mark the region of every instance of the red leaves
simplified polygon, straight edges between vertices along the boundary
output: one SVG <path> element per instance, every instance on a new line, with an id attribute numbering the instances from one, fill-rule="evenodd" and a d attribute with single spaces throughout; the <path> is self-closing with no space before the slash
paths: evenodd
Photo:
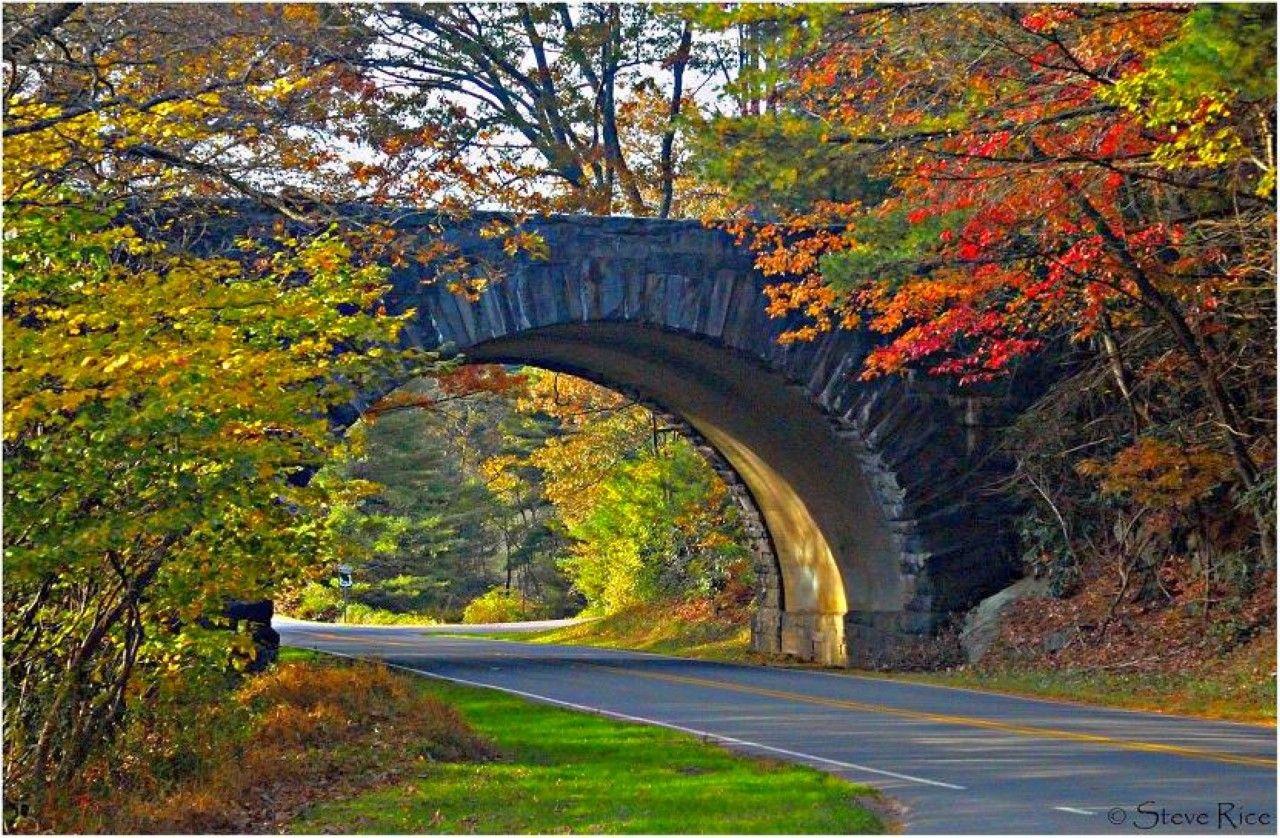
<path id="1" fill-rule="evenodd" d="M 1098 142 L 1098 154 L 1103 157 L 1110 157 L 1115 155 L 1120 146 L 1121 140 L 1128 130 L 1130 125 L 1123 121 L 1117 121 L 1106 130 Z"/>
<path id="2" fill-rule="evenodd" d="M 436 376 L 437 383 L 445 394 L 452 396 L 463 396 L 479 393 L 508 394 L 523 390 L 528 382 L 527 377 L 519 374 L 509 374 L 501 365 L 477 364 L 469 364 L 460 366 L 449 372 Z"/>
<path id="3" fill-rule="evenodd" d="M 1060 6 L 1044 6 L 1022 17 L 1020 23 L 1026 30 L 1037 33 L 1046 33 L 1051 31 L 1061 24 L 1075 18 L 1077 14 L 1074 10 Z"/>
<path id="4" fill-rule="evenodd" d="M 787 333 L 787 340 L 811 339 L 858 316 L 892 341 L 871 355 L 864 374 L 868 378 L 922 366 L 931 372 L 975 382 L 998 374 L 1052 333 L 1088 337 L 1104 313 L 1129 307 L 1136 268 L 1161 278 L 1203 272 L 1209 261 L 1203 248 L 1194 256 L 1178 244 L 1176 231 L 1136 218 L 1129 208 L 1150 183 L 1127 176 L 1142 169 L 1156 143 L 1135 116 L 1099 92 L 1143 67 L 1141 61 L 1176 31 L 1182 13 L 1158 11 L 1099 16 L 1081 6 L 1031 7 L 1019 20 L 973 8 L 963 24 L 929 14 L 866 16 L 851 28 L 859 35 L 827 47 L 800 66 L 800 104 L 848 136 L 883 138 L 874 153 L 862 146 L 849 148 L 891 184 L 886 200 L 870 207 L 842 206 L 840 233 L 828 232 L 831 221 L 818 206 L 796 214 L 821 232 L 773 228 L 757 242 L 758 265 L 767 275 L 787 277 L 768 291 L 771 316 L 802 315 L 802 324 Z M 972 46 L 976 60 L 956 61 L 952 41 Z M 1189 311 L 1213 287 L 1186 292 Z M 851 259 L 822 262 L 823 255 L 854 249 Z M 838 292 L 821 273 L 840 270 Z M 920 229 L 942 220 L 936 234 Z M 996 40 L 1006 49 L 983 50 Z M 876 252 L 896 254 L 879 262 Z"/>
<path id="5" fill-rule="evenodd" d="M 977 157 L 989 157 L 994 156 L 1003 151 L 1008 146 L 1012 136 L 1011 131 L 1001 130 L 973 139 L 968 145 L 968 153 Z"/>

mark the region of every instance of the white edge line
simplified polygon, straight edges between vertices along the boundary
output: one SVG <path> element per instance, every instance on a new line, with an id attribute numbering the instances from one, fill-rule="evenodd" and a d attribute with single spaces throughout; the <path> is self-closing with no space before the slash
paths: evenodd
<path id="1" fill-rule="evenodd" d="M 498 691 L 557 706 L 631 722 L 660 727 L 722 743 L 774 753 L 810 762 L 823 764 L 843 769 L 868 773 L 926 785 L 956 790 L 966 790 L 964 786 L 870 767 L 776 747 L 656 720 L 574 703 L 512 688 L 445 675 L 430 671 L 379 660 L 385 666 L 410 672 L 430 678 Z M 355 660 L 361 660 L 360 656 L 311 647 L 315 651 Z"/>
<path id="2" fill-rule="evenodd" d="M 1082 815 L 1093 815 L 1097 813 L 1084 809 L 1066 806 L 1054 806 L 1053 809 L 1060 811 Z"/>

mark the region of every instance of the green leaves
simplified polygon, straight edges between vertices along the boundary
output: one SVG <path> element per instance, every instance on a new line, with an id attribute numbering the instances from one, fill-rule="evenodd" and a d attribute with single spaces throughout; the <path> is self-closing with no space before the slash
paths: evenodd
<path id="1" fill-rule="evenodd" d="M 848 236 L 854 243 L 844 249 L 828 252 L 819 259 L 819 266 L 823 279 L 841 293 L 848 293 L 875 282 L 890 291 L 895 291 L 904 280 L 920 271 L 920 264 L 940 248 L 945 231 L 954 230 L 962 224 L 968 213 L 956 210 L 935 215 L 919 215 L 898 210 L 860 218 Z"/>
<path id="2" fill-rule="evenodd" d="M 5 629 L 7 684 L 22 692 L 12 723 L 55 745 L 37 754 L 24 749 L 22 737 L 6 737 L 7 753 L 25 777 L 39 783 L 53 764 L 73 765 L 110 728 L 112 690 L 132 690 L 199 665 L 223 666 L 245 638 L 200 629 L 197 620 L 218 613 L 227 599 L 261 599 L 283 575 L 293 575 L 337 550 L 332 531 L 317 525 L 331 507 L 360 495 L 360 483 L 335 479 L 294 486 L 287 478 L 300 468 L 321 463 L 342 447 L 324 417 L 331 406 L 350 401 L 360 387 L 412 358 L 388 350 L 404 319 L 379 312 L 384 270 L 353 263 L 349 245 L 332 232 L 276 248 L 261 273 L 249 273 L 233 262 L 168 249 L 85 209 L 18 206 L 7 211 L 4 329 Z M 48 732 L 87 712 L 98 729 L 67 728 L 62 740 Z"/>
<path id="3" fill-rule="evenodd" d="M 737 517 L 723 486 L 702 457 L 685 440 L 675 440 L 655 451 L 643 448 L 608 471 L 585 514 L 566 521 L 566 532 L 574 541 L 572 553 L 561 565 L 588 600 L 589 607 L 608 614 L 634 604 L 692 593 L 705 594 L 725 574 L 730 563 L 741 556 L 742 548 L 735 543 Z"/>
<path id="4" fill-rule="evenodd" d="M 1256 172 L 1251 191 L 1262 198 L 1274 191 L 1275 167 L 1269 156 L 1256 154 L 1257 146 L 1271 142 L 1256 136 L 1257 128 L 1270 122 L 1267 109 L 1275 106 L 1275 8 L 1229 4 L 1199 6 L 1186 17 L 1176 38 L 1150 56 L 1144 67 L 1119 79 L 1113 86 L 1099 91 L 1099 99 L 1120 105 L 1163 138 L 1151 157 L 1167 170 L 1217 168 L 1242 163 Z"/>

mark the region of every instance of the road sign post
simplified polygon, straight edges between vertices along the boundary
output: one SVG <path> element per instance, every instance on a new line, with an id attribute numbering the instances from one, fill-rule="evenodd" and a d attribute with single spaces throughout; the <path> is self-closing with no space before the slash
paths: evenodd
<path id="1" fill-rule="evenodd" d="M 342 593 L 343 602 L 342 617 L 341 621 L 344 625 L 347 621 L 348 597 L 348 591 L 353 586 L 352 575 L 353 569 L 351 565 L 347 564 L 340 564 L 338 567 L 339 586 Z"/>

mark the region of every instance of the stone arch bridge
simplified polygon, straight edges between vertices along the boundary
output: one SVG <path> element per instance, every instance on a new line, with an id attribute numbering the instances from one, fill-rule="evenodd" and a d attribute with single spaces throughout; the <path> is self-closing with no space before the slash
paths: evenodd
<path id="1" fill-rule="evenodd" d="M 812 342 L 781 346 L 775 338 L 792 323 L 765 314 L 764 279 L 754 268 L 752 255 L 723 232 L 692 222 L 613 217 L 553 216 L 527 222 L 549 245 L 549 259 L 509 256 L 480 230 L 496 216 L 479 214 L 445 226 L 444 237 L 468 259 L 499 265 L 505 276 L 473 303 L 451 292 L 422 266 L 395 269 L 387 308 L 417 312 L 403 339 L 410 345 L 461 352 L 468 361 L 519 363 L 572 373 L 626 393 L 672 417 L 725 477 L 746 514 L 760 587 L 751 638 L 757 651 L 828 664 L 899 666 L 927 662 L 939 653 L 938 633 L 953 625 L 956 616 L 1007 582 L 1015 572 L 1007 504 L 989 490 L 1002 465 L 990 453 L 990 430 L 1005 423 L 1021 401 L 1009 387 L 964 393 L 939 380 L 897 377 L 861 382 L 857 372 L 877 336 L 863 331 L 837 331 Z M 428 231 L 428 218 L 398 220 L 401 231 Z"/>

